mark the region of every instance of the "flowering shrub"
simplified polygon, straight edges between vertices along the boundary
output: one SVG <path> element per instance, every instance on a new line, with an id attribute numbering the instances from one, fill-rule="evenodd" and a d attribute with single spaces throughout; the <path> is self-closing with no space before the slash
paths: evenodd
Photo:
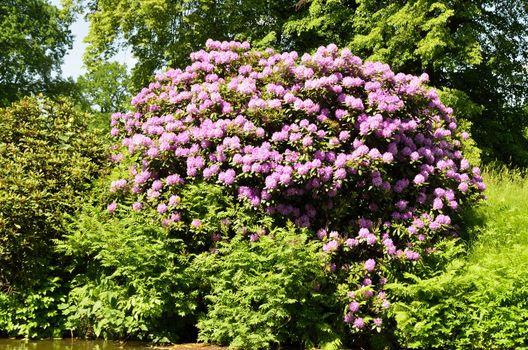
<path id="1" fill-rule="evenodd" d="M 393 73 L 387 65 L 374 62 L 363 62 L 347 49 L 340 50 L 334 45 L 319 48 L 316 53 L 299 56 L 296 52 L 252 51 L 247 43 L 207 41 L 205 49 L 191 55 L 192 64 L 184 69 L 168 70 L 132 99 L 133 112 L 113 114 L 111 134 L 121 140 L 113 159 L 118 162 L 126 155 L 133 163 L 127 177 L 113 182 L 111 192 L 132 194 L 138 199 L 132 206 L 133 210 L 155 209 L 166 227 L 199 235 L 210 230 L 214 241 L 241 231 L 257 241 L 265 230 L 248 231 L 225 219 L 222 231 L 215 234 L 211 216 L 197 217 L 186 209 L 192 199 L 182 196 L 186 185 L 202 182 L 219 184 L 231 192 L 238 203 L 253 209 L 255 215 L 273 216 L 279 222 L 293 221 L 297 226 L 307 228 L 324 243 L 323 249 L 333 257 L 328 271 L 340 277 L 349 290 L 343 291 L 344 319 L 354 330 L 380 328 L 382 321 L 380 316 L 389 305 L 383 286 L 393 269 L 402 269 L 434 251 L 435 245 L 441 238 L 455 233 L 457 214 L 462 206 L 477 199 L 484 186 L 478 168 L 471 168 L 461 152 L 461 142 L 470 136 L 458 129 L 452 110 L 441 103 L 436 92 L 426 87 L 427 77 Z M 112 213 L 118 207 L 112 202 L 107 209 Z"/>

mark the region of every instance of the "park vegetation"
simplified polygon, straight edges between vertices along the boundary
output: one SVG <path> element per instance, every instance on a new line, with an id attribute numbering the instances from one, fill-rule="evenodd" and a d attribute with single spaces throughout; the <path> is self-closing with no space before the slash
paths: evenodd
<path id="1" fill-rule="evenodd" d="M 136 339 L 157 343 L 205 342 L 245 349 L 265 349 L 288 345 L 323 349 L 360 348 L 516 349 L 528 346 L 528 226 L 527 219 L 528 113 L 527 96 L 528 3 L 524 1 L 410 1 L 328 0 L 274 1 L 64 0 L 61 10 L 44 0 L 11 0 L 0 6 L 0 90 L 0 336 Z M 76 81 L 60 77 L 60 62 L 72 40 L 68 27 L 76 15 L 85 15 L 91 25 L 85 57 L 87 72 Z M 122 45 L 130 47 L 138 63 L 131 71 L 110 59 Z"/>

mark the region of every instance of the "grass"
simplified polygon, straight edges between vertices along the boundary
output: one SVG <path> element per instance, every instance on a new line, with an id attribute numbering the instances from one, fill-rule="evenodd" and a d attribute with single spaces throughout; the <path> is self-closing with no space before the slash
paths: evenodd
<path id="1" fill-rule="evenodd" d="M 476 213 L 478 218 L 484 218 L 483 224 L 474 226 L 471 230 L 471 236 L 476 237 L 472 245 L 470 253 L 466 259 L 469 268 L 468 272 L 480 275 L 488 283 L 486 287 L 497 293 L 503 292 L 506 287 L 510 286 L 512 282 L 518 278 L 528 282 L 528 179 L 522 177 L 519 172 L 502 170 L 487 170 L 484 175 L 488 187 L 486 193 L 488 200 L 481 204 Z M 506 280 L 502 278 L 513 273 L 512 280 Z"/>
<path id="2" fill-rule="evenodd" d="M 401 346 L 407 348 L 494 349 L 513 349 L 528 348 L 528 180 L 516 171 L 489 168 L 483 173 L 488 187 L 486 194 L 488 199 L 466 214 L 466 250 L 447 265 L 444 272 L 431 278 L 419 280 L 415 284 L 399 285 L 393 287 L 400 300 L 395 306 L 394 315 L 397 321 L 397 335 Z"/>

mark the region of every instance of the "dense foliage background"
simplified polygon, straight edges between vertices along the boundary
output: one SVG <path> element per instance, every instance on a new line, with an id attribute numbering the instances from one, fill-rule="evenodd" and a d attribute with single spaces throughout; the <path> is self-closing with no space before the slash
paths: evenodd
<path id="1" fill-rule="evenodd" d="M 526 62 L 528 55 L 528 3 L 524 0 L 455 1 L 439 0 L 389 1 L 367 0 L 341 0 L 191 1 L 158 0 L 145 2 L 125 0 L 108 1 L 70 0 L 78 10 L 86 12 L 92 27 L 87 40 L 90 44 L 86 57 L 89 66 L 109 57 L 122 45 L 130 47 L 138 61 L 132 73 L 136 88 L 146 85 L 153 73 L 167 66 L 176 68 L 188 63 L 190 53 L 199 49 L 207 38 L 222 40 L 250 40 L 255 48 L 271 46 L 279 50 L 314 51 L 320 46 L 334 43 L 341 47 L 348 47 L 357 55 L 363 58 L 388 63 L 393 70 L 419 75 L 425 71 L 431 79 L 431 85 L 442 90 L 444 102 L 455 109 L 458 117 L 473 121 L 473 132 L 486 160 L 498 159 L 522 166 L 528 165 L 527 142 L 523 132 L 528 122 L 526 108 L 528 85 Z"/>
<path id="2" fill-rule="evenodd" d="M 524 0 L 454 1 L 288 0 L 198 0 L 63 0 L 61 9 L 44 0 L 8 0 L 0 3 L 0 260 L 0 336 L 40 337 L 65 336 L 140 339 L 156 342 L 204 341 L 250 349 L 275 347 L 281 344 L 328 348 L 522 348 L 528 346 L 527 284 L 528 275 L 525 168 L 528 164 L 528 65 L 528 2 Z M 445 141 L 463 141 L 458 146 L 471 165 L 483 164 L 487 200 L 476 204 L 460 182 L 472 185 L 469 194 L 483 188 L 478 172 L 459 179 L 431 174 L 432 182 L 415 183 L 416 172 L 427 173 L 428 156 L 407 162 L 406 157 L 380 160 L 375 153 L 366 155 L 361 174 L 347 185 L 332 209 L 321 201 L 314 205 L 324 212 L 315 226 L 302 225 L 297 215 L 270 215 L 269 207 L 299 204 L 286 196 L 286 178 L 277 178 L 277 191 L 267 200 L 253 190 L 266 183 L 264 177 L 243 174 L 235 161 L 222 171 L 221 179 L 207 180 L 192 175 L 192 169 L 203 170 L 199 163 L 180 169 L 185 186 L 172 179 L 179 192 L 153 196 L 154 181 L 163 179 L 163 171 L 180 165 L 164 155 L 154 118 L 171 113 L 177 119 L 206 111 L 213 120 L 223 119 L 228 111 L 196 110 L 199 91 L 175 81 L 178 74 L 195 74 L 188 64 L 202 60 L 200 51 L 208 39 L 249 41 L 254 49 L 317 54 L 320 46 L 348 48 L 353 55 L 390 65 L 392 71 L 425 76 L 420 80 L 425 90 L 433 86 L 457 124 Z M 432 190 L 424 204 L 432 208 L 428 215 L 450 215 L 453 237 L 437 233 L 427 247 L 411 234 L 420 223 L 407 224 L 398 215 L 396 196 L 382 191 L 375 170 L 388 184 L 398 175 L 409 177 L 410 185 L 401 199 L 412 203 L 420 187 Z M 81 14 L 91 23 L 85 60 L 87 73 L 75 80 L 61 78 L 60 63 L 72 43 L 71 22 Z M 256 103 L 247 120 L 272 134 L 300 122 L 309 105 L 299 105 L 275 113 L 273 126 L 260 125 L 269 108 Z M 277 85 L 259 96 L 267 102 L 289 79 L 278 73 L 285 57 L 272 59 L 273 51 L 263 51 L 250 65 L 261 73 L 264 58 L 275 76 L 254 86 L 260 94 L 271 82 Z M 145 147 L 146 143 L 123 149 L 108 136 L 124 136 L 110 126 L 112 112 L 121 112 L 112 119 L 149 136 L 156 147 Z M 370 147 L 389 152 L 387 139 L 355 134 L 362 126 L 341 122 L 324 124 L 325 132 L 350 131 Z M 384 193 L 371 225 L 346 222 L 353 197 L 357 212 L 368 213 L 374 208 L 360 194 L 371 195 Z M 388 259 L 389 245 L 376 218 L 390 216 L 396 238 L 392 241 L 404 254 Z M 324 79 L 308 83 L 314 85 L 296 96 L 314 102 L 337 85 Z M 403 118 L 412 113 L 426 124 L 426 113 L 416 113 L 421 103 L 408 96 L 404 98 L 406 112 L 377 111 L 385 118 Z M 363 228 L 385 245 L 378 250 L 360 237 L 359 255 L 349 255 L 354 234 Z M 232 92 L 221 83 L 219 92 L 238 109 L 248 86 L 239 81 Z M 133 68 L 113 62 L 113 55 L 126 46 L 138 61 Z M 197 96 L 174 103 L 159 97 L 166 87 L 180 93 L 187 89 Z M 225 153 L 230 156 L 237 135 L 244 146 L 253 145 L 245 133 L 257 132 L 249 127 L 239 135 L 230 134 Z M 369 90 L 356 89 L 350 94 L 360 96 L 370 115 L 380 106 L 369 100 Z M 144 187 L 133 189 L 131 172 L 151 171 Z M 373 64 L 387 92 L 397 86 L 387 80 L 388 66 Z M 213 69 L 220 79 L 252 73 Z M 311 140 L 326 152 L 339 145 Z M 299 145 L 299 154 L 311 155 L 311 145 Z M 320 226 L 322 216 L 339 228 Z M 194 84 L 205 81 L 205 74 L 192 77 Z M 453 161 L 457 168 L 467 167 L 458 156 Z M 341 101 L 327 101 L 332 112 Z M 457 199 L 441 191 L 452 187 Z M 217 44 L 219 53 L 231 44 Z M 248 187 L 240 193 L 233 187 L 239 185 Z M 356 110 L 351 99 L 345 109 Z M 358 191 L 362 178 L 369 184 Z M 372 132 L 386 128 L 373 125 Z M 421 252 L 418 261 L 411 252 Z"/>
<path id="3" fill-rule="evenodd" d="M 0 107 L 3 107 L 25 95 L 39 93 L 54 95 L 65 93 L 71 93 L 74 88 L 72 81 L 67 81 L 58 76 L 62 59 L 72 42 L 72 36 L 69 29 L 72 19 L 72 14 L 66 11 L 62 11 L 43 0 L 7 0 L 0 3 L 0 45 L 1 49 L 0 58 Z"/>
<path id="4" fill-rule="evenodd" d="M 86 120 L 90 116 L 75 109 L 72 103 L 63 99 L 54 101 L 42 96 L 25 98 L 7 108 L 0 109 L 0 161 L 2 165 L 0 172 L 0 289 L 6 304 L 14 303 L 14 307 L 1 310 L 6 320 L 0 323 L 0 328 L 11 333 L 29 336 L 37 336 L 35 329 L 46 329 L 45 334 L 49 335 L 48 317 L 43 316 L 43 324 L 32 322 L 33 313 L 46 312 L 38 309 L 46 309 L 59 300 L 41 299 L 40 290 L 44 295 L 55 291 L 60 285 L 59 279 L 63 277 L 62 256 L 55 254 L 53 241 L 62 237 L 65 231 L 62 215 L 75 212 L 82 201 L 82 196 L 89 192 L 91 182 L 97 177 L 107 161 L 107 152 L 100 136 L 87 128 Z M 36 298 L 37 305 L 33 305 L 27 298 Z M 24 308 L 19 312 L 14 310 L 20 306 Z"/>

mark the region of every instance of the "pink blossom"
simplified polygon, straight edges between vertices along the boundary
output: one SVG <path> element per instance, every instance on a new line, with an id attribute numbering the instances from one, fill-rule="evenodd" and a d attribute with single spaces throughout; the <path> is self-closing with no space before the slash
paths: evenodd
<path id="1" fill-rule="evenodd" d="M 107 207 L 107 209 L 108 213 L 113 214 L 117 208 L 117 203 L 115 202 L 110 203 Z"/>

